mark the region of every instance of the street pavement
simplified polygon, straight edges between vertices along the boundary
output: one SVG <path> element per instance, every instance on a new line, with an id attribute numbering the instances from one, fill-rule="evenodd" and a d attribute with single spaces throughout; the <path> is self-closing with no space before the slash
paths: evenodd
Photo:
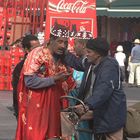
<path id="1" fill-rule="evenodd" d="M 14 140 L 15 131 L 16 129 L 16 120 L 14 116 L 13 117 L 13 112 L 9 109 L 12 105 L 12 92 L 6 91 L 0 91 L 0 140 Z"/>
<path id="2" fill-rule="evenodd" d="M 12 91 L 0 91 L 0 140 L 14 140 L 16 128 L 16 124 L 17 125 L 15 117 L 13 116 L 12 105 Z M 137 87 L 130 88 L 126 85 L 124 85 L 124 87 L 127 99 L 127 105 L 129 106 L 135 103 L 140 101 L 140 88 L 135 88 Z M 140 138 L 136 138 L 134 139 L 128 139 L 131 140 L 140 140 Z"/>

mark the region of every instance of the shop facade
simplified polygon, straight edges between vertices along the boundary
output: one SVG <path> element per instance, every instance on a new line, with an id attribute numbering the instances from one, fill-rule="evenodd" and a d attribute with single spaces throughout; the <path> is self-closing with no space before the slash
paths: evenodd
<path id="1" fill-rule="evenodd" d="M 109 3 L 108 1 L 108 3 L 102 0 L 97 0 L 97 9 L 96 7 L 98 19 L 97 21 L 98 29 L 98 35 L 103 37 L 107 39 L 109 42 L 116 41 L 120 42 L 125 41 L 133 41 L 135 37 L 136 38 L 140 38 L 140 1 L 138 0 L 119 0 L 113 1 Z"/>

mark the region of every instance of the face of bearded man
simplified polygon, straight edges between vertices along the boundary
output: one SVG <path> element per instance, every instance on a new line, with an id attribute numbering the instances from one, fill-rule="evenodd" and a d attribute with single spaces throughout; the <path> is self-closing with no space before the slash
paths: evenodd
<path id="1" fill-rule="evenodd" d="M 63 55 L 68 46 L 68 38 L 60 37 L 59 36 L 56 40 L 52 40 L 51 42 L 52 50 L 55 55 Z"/>

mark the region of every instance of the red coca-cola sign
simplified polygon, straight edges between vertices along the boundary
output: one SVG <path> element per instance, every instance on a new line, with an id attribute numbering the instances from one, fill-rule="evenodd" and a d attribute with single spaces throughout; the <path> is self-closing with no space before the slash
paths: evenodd
<path id="1" fill-rule="evenodd" d="M 46 12 L 46 19 L 46 38 L 49 38 L 50 30 L 51 28 L 55 23 L 56 22 L 60 24 L 62 24 L 68 27 L 70 31 L 70 35 L 71 37 L 77 32 L 81 30 L 91 31 L 93 35 L 93 37 L 96 37 L 97 35 L 96 15 L 96 4 L 95 0 L 87 0 L 89 1 L 83 0 L 49 0 L 48 2 L 48 6 Z"/>
<path id="2" fill-rule="evenodd" d="M 67 13 L 73 13 L 71 14 L 76 13 L 83 13 L 83 14 L 87 12 L 88 9 L 95 10 L 95 3 L 92 4 L 88 2 L 83 0 L 79 0 L 72 2 L 71 1 L 69 2 L 65 0 L 61 0 L 59 1 L 57 2 L 59 3 L 54 4 L 51 2 L 49 2 L 49 9 L 50 11 L 54 11 L 54 13 L 62 13 L 62 12 L 66 14 Z"/>

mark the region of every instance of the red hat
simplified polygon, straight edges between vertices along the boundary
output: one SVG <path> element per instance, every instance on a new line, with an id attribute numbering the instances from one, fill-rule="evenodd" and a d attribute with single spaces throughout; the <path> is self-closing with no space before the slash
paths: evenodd
<path id="1" fill-rule="evenodd" d="M 93 37 L 92 33 L 89 31 L 80 31 L 75 34 L 74 38 L 79 39 L 92 39 Z"/>

